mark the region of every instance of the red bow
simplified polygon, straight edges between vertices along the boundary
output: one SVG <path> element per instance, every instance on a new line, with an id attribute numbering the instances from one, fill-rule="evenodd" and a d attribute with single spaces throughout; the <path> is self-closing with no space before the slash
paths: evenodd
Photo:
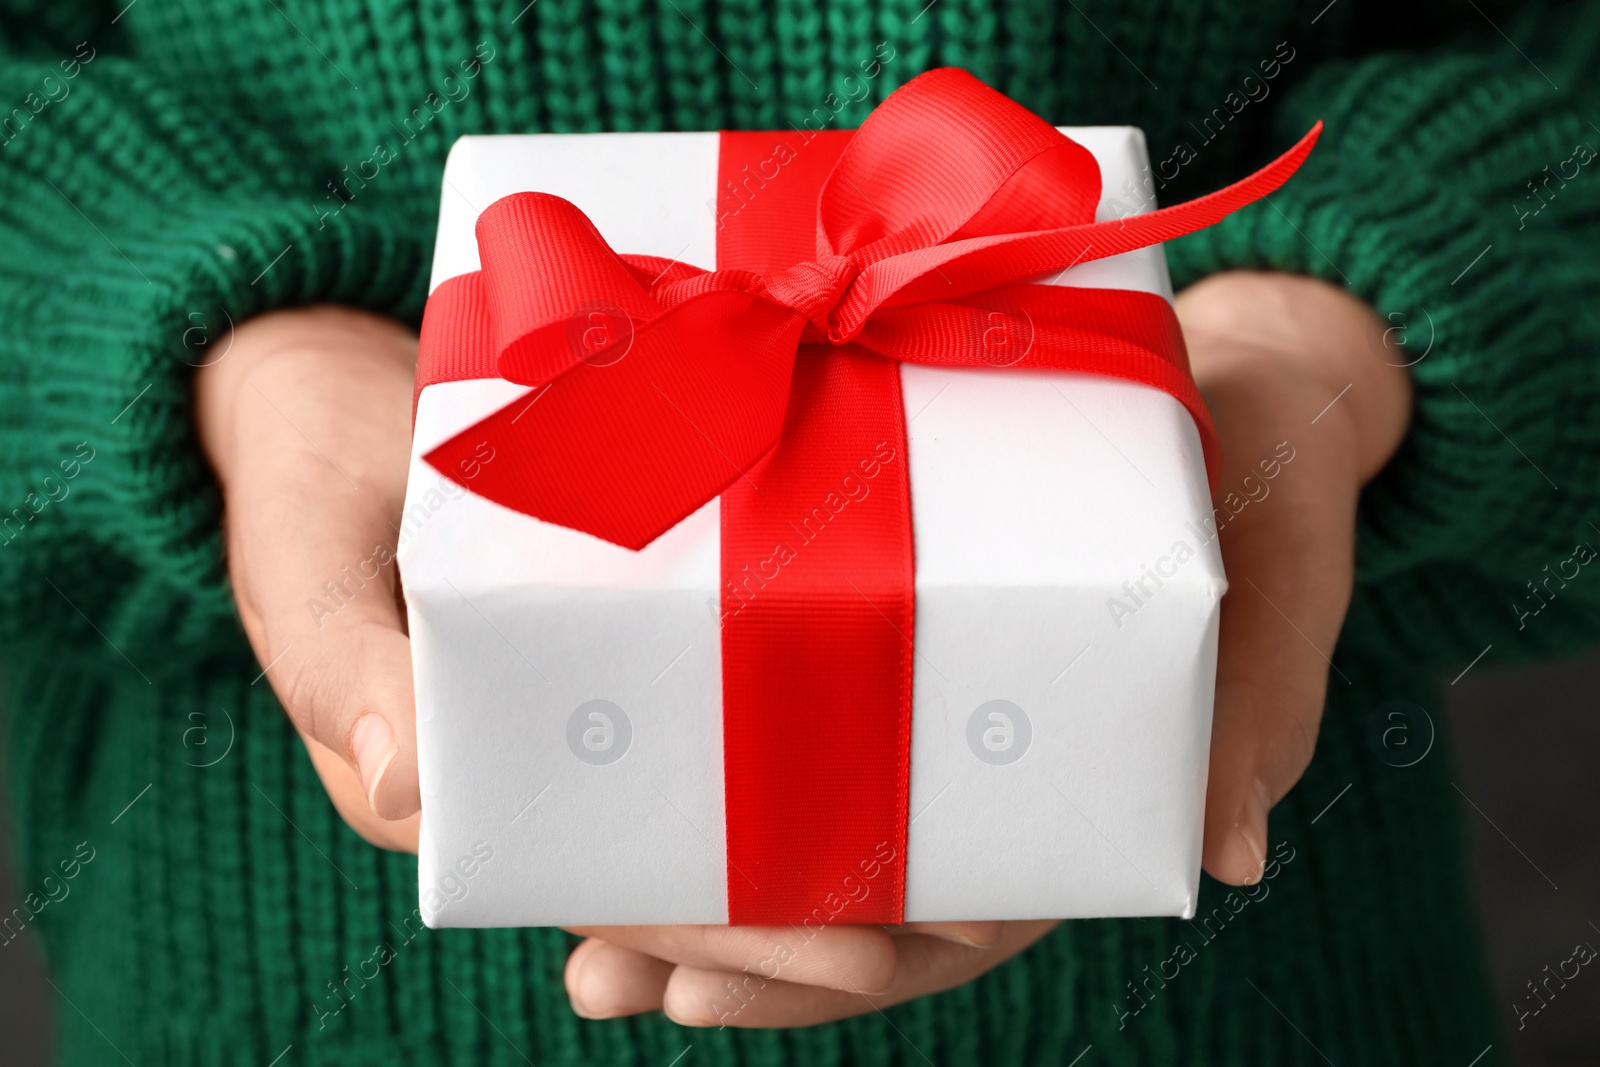
<path id="1" fill-rule="evenodd" d="M 1146 294 L 1029 284 L 1032 279 L 1201 229 L 1281 187 L 1307 156 L 1322 129 L 1320 122 L 1284 155 L 1250 177 L 1197 200 L 1146 214 L 1096 224 L 1101 175 L 1092 154 L 1029 111 L 960 70 L 942 68 L 917 77 L 887 98 L 857 131 L 824 184 L 817 205 L 816 258 L 773 273 L 702 269 L 657 257 L 617 255 L 578 207 L 550 194 L 518 193 L 491 204 L 476 224 L 483 269 L 440 284 L 425 308 L 417 389 L 442 380 L 494 376 L 541 388 L 434 449 L 426 459 L 449 478 L 474 469 L 469 488 L 512 509 L 638 550 L 716 496 L 760 461 L 782 437 L 798 346 L 853 343 L 894 360 L 935 365 L 1093 371 L 1152 385 L 1180 399 L 1196 419 L 1213 482 L 1221 459 L 1208 413 L 1193 384 L 1176 319 L 1164 299 Z M 464 462 L 487 436 L 526 460 L 483 467 Z"/>

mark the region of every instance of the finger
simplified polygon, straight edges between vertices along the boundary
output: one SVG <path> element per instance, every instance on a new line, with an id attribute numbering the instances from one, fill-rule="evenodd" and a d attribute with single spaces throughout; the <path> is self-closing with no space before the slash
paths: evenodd
<path id="1" fill-rule="evenodd" d="M 674 925 L 589 928 L 575 928 L 572 932 L 600 939 L 671 962 L 711 970 L 743 972 L 769 979 L 781 974 L 787 981 L 835 988 L 880 991 L 888 987 L 895 973 L 895 942 L 878 926 L 783 927 Z"/>
<path id="2" fill-rule="evenodd" d="M 1004 923 L 997 921 L 970 921 L 966 922 L 916 922 L 884 928 L 892 935 L 897 937 L 912 934 L 922 934 L 940 938 L 969 947 L 984 948 L 993 947 L 1000 939 Z"/>
<path id="3" fill-rule="evenodd" d="M 1354 494 L 1329 493 L 1326 487 L 1333 474 L 1322 469 L 1317 443 L 1308 441 L 1279 476 L 1271 495 L 1231 520 L 1222 533 L 1222 551 L 1230 586 L 1222 607 L 1203 855 L 1204 868 L 1227 884 L 1250 884 L 1262 878 L 1268 850 L 1268 812 L 1301 777 L 1314 752 L 1329 680 L 1331 658 L 1348 601 L 1353 563 Z"/>
<path id="4" fill-rule="evenodd" d="M 875 1002 L 859 992 L 759 978 L 752 974 L 679 966 L 672 972 L 663 996 L 663 1008 L 668 1017 L 683 1026 L 756 1028 L 800 1026 L 836 1020 L 871 1011 Z"/>
<path id="5" fill-rule="evenodd" d="M 314 396 L 302 387 L 308 367 L 290 357 L 263 366 L 241 391 L 234 417 L 252 436 L 251 447 L 236 449 L 225 479 L 230 570 L 246 628 L 271 684 L 299 729 L 340 756 L 358 773 L 369 808 L 386 819 L 404 818 L 419 810 L 410 652 L 400 612 L 394 554 L 409 435 L 409 387 L 400 371 L 354 365 L 334 374 L 319 365 Z"/>
<path id="6" fill-rule="evenodd" d="M 976 949 L 926 935 L 908 935 L 895 939 L 898 954 L 896 975 L 890 987 L 879 995 L 858 989 L 840 990 L 779 980 L 763 980 L 761 976 L 680 966 L 670 976 L 663 1002 L 665 1013 L 680 1024 L 694 1026 L 775 1027 L 812 1025 L 865 1013 L 965 983 L 1025 949 L 1057 924 L 1050 921 L 1006 923 L 1000 939 L 991 950 Z"/>
<path id="7" fill-rule="evenodd" d="M 565 971 L 565 983 L 571 1005 L 578 1015 L 590 1019 L 612 1018 L 660 1009 L 674 964 L 591 937 L 581 943 L 569 957 Z"/>

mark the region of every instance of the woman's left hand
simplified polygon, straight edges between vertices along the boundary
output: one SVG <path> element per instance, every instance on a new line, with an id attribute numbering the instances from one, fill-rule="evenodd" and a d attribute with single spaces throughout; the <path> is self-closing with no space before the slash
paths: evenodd
<path id="1" fill-rule="evenodd" d="M 1245 508 L 1221 531 L 1221 547 L 1232 590 L 1224 600 L 1203 856 L 1206 871 L 1227 884 L 1251 883 L 1261 878 L 1267 854 L 1267 812 L 1296 782 L 1311 758 L 1320 722 L 1331 654 L 1351 592 L 1357 495 L 1398 446 L 1410 416 L 1410 385 L 1401 354 L 1386 350 L 1384 326 L 1366 306 L 1336 287 L 1309 278 L 1278 274 L 1235 272 L 1205 279 L 1177 301 L 1197 381 L 1211 408 L 1226 457 L 1222 488 L 1249 491 L 1260 461 L 1292 448 L 1294 463 L 1272 486 L 1272 500 Z M 968 982 L 1030 946 L 1056 924 L 1048 921 L 908 925 L 900 928 L 837 926 L 803 939 L 798 928 L 680 926 L 589 928 L 566 966 L 566 987 L 578 1014 L 599 1019 L 659 1009 L 686 1026 L 799 1027 L 856 1015 Z"/>

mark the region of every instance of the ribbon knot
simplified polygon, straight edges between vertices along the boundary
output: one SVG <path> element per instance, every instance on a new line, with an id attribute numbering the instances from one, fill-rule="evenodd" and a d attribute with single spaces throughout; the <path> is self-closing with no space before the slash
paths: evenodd
<path id="1" fill-rule="evenodd" d="M 1101 177 L 1093 156 L 1048 123 L 963 71 L 942 68 L 917 77 L 889 96 L 844 146 L 818 193 L 815 259 L 789 252 L 757 255 L 764 269 L 706 271 L 683 262 L 615 253 L 576 205 L 543 193 L 517 193 L 489 205 L 476 225 L 483 270 L 444 281 L 431 296 L 423 320 L 417 387 L 458 377 L 495 377 L 542 388 L 534 399 L 510 405 L 427 454 L 444 475 L 514 510 L 638 550 L 741 479 L 780 444 L 799 344 L 826 342 L 845 354 L 943 366 L 1077 371 L 1110 375 L 1162 389 L 1186 405 L 1196 424 L 1214 485 L 1221 457 L 1205 406 L 1193 384 L 1177 319 L 1166 299 L 1146 293 L 1031 284 L 1074 265 L 1149 246 L 1210 225 L 1285 183 L 1316 143 L 1320 122 L 1287 153 L 1240 182 L 1183 205 L 1096 223 Z M 478 469 L 473 451 L 489 440 L 520 458 Z"/>
<path id="2" fill-rule="evenodd" d="M 794 309 L 807 319 L 808 328 L 801 337 L 803 342 L 839 345 L 850 341 L 862 328 L 864 321 L 855 323 L 847 332 L 837 324 L 835 314 L 844 295 L 862 270 L 853 256 L 830 254 L 813 261 L 800 263 L 766 280 L 766 292 L 776 302 Z"/>

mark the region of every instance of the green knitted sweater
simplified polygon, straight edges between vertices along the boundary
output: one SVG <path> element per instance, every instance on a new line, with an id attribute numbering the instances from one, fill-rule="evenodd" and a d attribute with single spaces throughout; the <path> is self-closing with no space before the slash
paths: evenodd
<path id="1" fill-rule="evenodd" d="M 1600 320 L 1599 3 L 1515 12 L 1493 3 L 1223 0 L 541 0 L 0 0 L 0 635 L 11 736 L 10 802 L 25 906 L 0 926 L 41 937 L 58 990 L 61 1055 L 66 1064 L 573 1064 L 1492 1063 L 1501 1055 L 1463 877 L 1459 800 L 1439 743 L 1436 682 L 1470 665 L 1562 651 L 1600 634 L 1600 577 L 1583 566 L 1600 544 Z M 1346 284 L 1390 320 L 1411 358 L 1418 393 L 1411 436 L 1362 501 L 1357 586 L 1314 764 L 1271 817 L 1279 864 L 1250 897 L 1206 881 L 1197 921 L 1076 921 L 967 987 L 832 1025 L 793 1031 L 687 1031 L 658 1016 L 590 1023 L 571 1014 L 560 979 L 571 939 L 556 930 L 417 931 L 415 860 L 368 847 L 338 819 L 242 637 L 221 561 L 218 496 L 191 428 L 190 371 L 228 324 L 274 307 L 333 300 L 417 322 L 425 296 L 442 162 L 462 133 L 790 126 L 820 112 L 842 128 L 918 71 L 962 65 L 1058 124 L 1139 123 L 1148 133 L 1155 195 L 1168 203 L 1220 186 L 1324 118 L 1328 134 L 1301 174 L 1268 201 L 1168 249 L 1178 282 L 1234 265 L 1307 272 Z"/>

